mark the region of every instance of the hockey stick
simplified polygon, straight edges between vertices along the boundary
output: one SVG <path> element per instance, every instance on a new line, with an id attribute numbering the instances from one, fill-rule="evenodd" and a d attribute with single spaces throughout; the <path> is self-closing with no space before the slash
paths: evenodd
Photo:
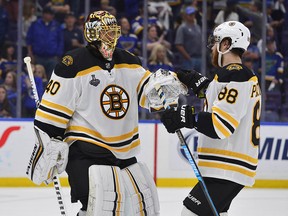
<path id="1" fill-rule="evenodd" d="M 29 78 L 31 83 L 33 95 L 35 100 L 36 106 L 39 107 L 40 103 L 39 97 L 37 92 L 37 88 L 35 82 L 33 73 L 31 65 L 31 57 L 28 56 L 24 58 L 24 63 L 26 64 Z M 62 216 L 66 216 L 67 215 L 65 209 L 62 193 L 61 189 L 61 185 L 59 179 L 57 175 L 56 174 L 53 178 L 53 182 L 56 193 L 59 206 L 60 210 Z M 38 138 L 41 143 L 42 141 L 40 137 L 39 132 L 38 130 L 37 130 L 35 130 L 36 135 Z"/>
<path id="2" fill-rule="evenodd" d="M 205 196 L 212 211 L 214 216 L 219 216 L 219 215 L 215 206 L 210 196 L 207 188 L 203 178 L 197 165 L 190 151 L 183 135 L 180 129 L 176 130 L 176 132 L 179 139 L 181 148 L 182 148 L 184 152 L 186 157 L 187 157 L 189 162 L 192 167 L 196 177 L 198 180 Z M 166 101 L 165 95 L 161 88 L 161 85 L 156 83 L 155 88 L 160 99 L 163 104 L 165 109 L 170 109 L 170 107 L 168 103 Z"/>

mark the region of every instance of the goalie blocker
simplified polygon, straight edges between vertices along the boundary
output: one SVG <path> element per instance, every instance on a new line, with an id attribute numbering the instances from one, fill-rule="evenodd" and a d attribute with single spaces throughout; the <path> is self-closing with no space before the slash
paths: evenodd
<path id="1" fill-rule="evenodd" d="M 56 173 L 60 174 L 64 171 L 68 161 L 68 156 L 69 148 L 68 144 L 59 140 L 49 137 L 48 134 L 40 130 L 39 128 L 35 127 L 34 129 L 36 136 L 36 142 L 34 147 L 27 167 L 26 174 L 28 175 L 29 179 L 33 181 L 34 183 L 39 185 L 43 182 L 48 185 L 52 180 Z"/>
<path id="2" fill-rule="evenodd" d="M 131 216 L 145 215 L 150 216 L 158 216 L 160 209 L 156 186 L 150 173 L 146 165 L 139 162 L 122 169 L 116 166 L 96 165 L 89 166 L 89 196 L 86 216 L 101 216 L 108 215 Z"/>

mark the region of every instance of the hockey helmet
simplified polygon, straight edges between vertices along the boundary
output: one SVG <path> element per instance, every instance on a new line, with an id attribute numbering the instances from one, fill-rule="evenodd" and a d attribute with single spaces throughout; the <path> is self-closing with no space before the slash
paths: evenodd
<path id="1" fill-rule="evenodd" d="M 97 47 L 104 58 L 111 61 L 113 53 L 119 37 L 120 37 L 121 33 L 120 25 L 119 27 L 116 19 L 113 15 L 106 11 L 96 11 L 91 13 L 90 13 L 85 22 L 84 27 L 84 36 L 87 42 L 93 46 L 93 47 Z"/>
<path id="2" fill-rule="evenodd" d="M 241 23 L 237 21 L 228 21 L 221 24 L 215 28 L 213 34 L 213 38 L 214 42 L 221 43 L 221 41 L 225 38 L 230 38 L 231 40 L 231 45 L 230 49 L 237 48 L 243 49 L 245 52 L 250 43 L 250 32 L 248 28 Z"/>

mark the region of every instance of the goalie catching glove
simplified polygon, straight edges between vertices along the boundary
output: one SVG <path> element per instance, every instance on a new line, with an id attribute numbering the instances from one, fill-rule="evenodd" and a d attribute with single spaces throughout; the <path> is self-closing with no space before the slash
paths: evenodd
<path id="1" fill-rule="evenodd" d="M 177 77 L 176 73 L 173 72 L 168 70 L 160 69 L 159 69 L 149 77 L 149 81 L 145 87 L 145 88 L 144 92 L 148 100 L 148 103 L 150 112 L 163 111 L 164 111 L 163 101 L 160 99 L 158 94 L 156 90 L 156 86 L 160 86 L 166 98 L 166 103 L 173 107 L 173 106 L 177 106 L 178 102 L 179 95 L 181 94 L 185 95 L 188 93 L 188 89 L 185 85 L 181 83 Z"/>
<path id="2" fill-rule="evenodd" d="M 210 82 L 210 80 L 206 77 L 194 70 L 189 71 L 185 70 L 184 70 L 177 72 L 177 75 L 178 79 L 188 87 L 192 89 L 194 93 L 197 97 L 202 98 L 205 96 L 205 90 L 209 84 Z"/>
<path id="3" fill-rule="evenodd" d="M 167 110 L 163 113 L 161 117 L 161 121 L 164 125 L 169 133 L 175 133 L 176 131 L 177 130 L 185 127 L 188 128 L 193 128 L 195 124 L 195 118 L 194 111 L 194 107 L 192 107 L 188 105 L 181 105 L 183 106 L 177 108 L 172 108 Z"/>
<path id="4" fill-rule="evenodd" d="M 29 179 L 33 181 L 34 183 L 39 185 L 43 182 L 48 185 L 52 180 L 56 173 L 61 174 L 65 169 L 68 161 L 68 157 L 69 147 L 67 143 L 53 138 L 50 138 L 47 133 L 42 131 L 35 127 L 36 139 L 36 143 L 31 154 L 29 162 L 26 173 L 28 175 Z"/>

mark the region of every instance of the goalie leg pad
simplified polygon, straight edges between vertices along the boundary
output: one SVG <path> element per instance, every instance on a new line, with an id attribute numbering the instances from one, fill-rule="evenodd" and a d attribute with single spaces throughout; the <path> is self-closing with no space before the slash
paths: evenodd
<path id="1" fill-rule="evenodd" d="M 157 190 L 156 186 L 152 177 L 146 165 L 142 163 L 138 162 L 138 163 L 132 165 L 122 170 L 121 170 L 123 178 L 125 183 L 126 191 L 126 200 L 127 200 L 126 204 L 127 208 L 125 210 L 125 215 L 138 216 L 146 215 L 149 216 L 156 216 L 160 215 L 160 207 Z"/>
<path id="2" fill-rule="evenodd" d="M 124 216 L 125 194 L 125 188 L 123 180 L 121 174 L 120 168 L 115 166 L 95 165 L 89 166 L 89 194 L 87 211 L 86 216 L 109 216 L 115 215 Z"/>

